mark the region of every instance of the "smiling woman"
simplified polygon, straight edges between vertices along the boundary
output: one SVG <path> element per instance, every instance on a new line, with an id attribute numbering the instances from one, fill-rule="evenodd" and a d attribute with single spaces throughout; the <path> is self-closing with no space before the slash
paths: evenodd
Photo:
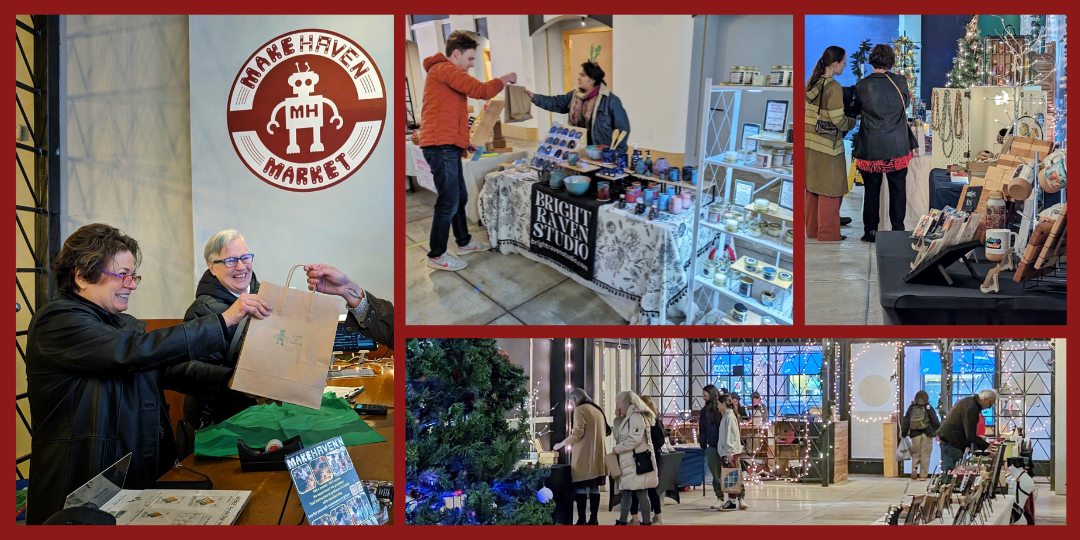
<path id="1" fill-rule="evenodd" d="M 175 461 L 175 444 L 162 397 L 163 388 L 193 393 L 213 392 L 226 386 L 232 369 L 195 361 L 227 349 L 226 332 L 248 314 L 261 319 L 271 311 L 269 305 L 251 294 L 241 294 L 224 313 L 201 317 L 172 327 L 146 332 L 144 323 L 125 313 L 131 293 L 138 289 L 139 243 L 113 226 L 97 223 L 81 227 L 66 240 L 53 268 L 59 291 L 52 301 L 34 315 L 27 332 L 26 375 L 32 421 L 32 450 L 35 462 L 49 465 L 34 468 L 34 482 L 29 486 L 27 523 L 38 524 L 63 508 L 66 495 L 129 453 L 131 457 L 126 486 L 142 486 L 161 476 Z"/>

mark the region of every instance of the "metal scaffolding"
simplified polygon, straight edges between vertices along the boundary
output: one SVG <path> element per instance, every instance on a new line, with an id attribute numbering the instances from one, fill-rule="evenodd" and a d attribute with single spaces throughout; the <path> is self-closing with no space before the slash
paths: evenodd
<path id="1" fill-rule="evenodd" d="M 28 23 L 16 18 L 17 51 L 25 67 L 28 80 L 19 80 L 17 68 L 16 95 L 17 106 L 28 135 L 28 141 L 16 140 L 16 157 L 18 170 L 33 202 L 32 206 L 16 204 L 16 221 L 18 230 L 32 261 L 32 265 L 20 266 L 18 255 L 16 262 L 16 284 L 21 303 L 17 302 L 16 313 L 26 307 L 31 315 L 51 298 L 55 290 L 55 282 L 50 272 L 51 265 L 60 248 L 59 234 L 60 184 L 59 147 L 60 143 L 59 60 L 60 54 L 59 15 L 33 15 Z M 27 393 L 17 393 L 16 410 L 24 428 L 30 433 L 31 428 L 20 403 L 27 398 Z M 16 328 L 16 345 L 19 356 L 25 363 L 25 352 L 19 338 L 26 337 L 26 330 Z M 26 293 L 23 283 L 26 275 L 32 275 L 34 282 L 33 301 Z M 23 478 L 19 465 L 31 459 L 28 453 L 16 458 L 16 477 Z M 33 217 L 33 240 L 27 233 L 24 217 Z M 24 40 L 31 43 L 32 59 L 28 58 Z M 24 160 L 30 160 L 34 168 L 28 174 Z M 32 108 L 33 120 L 27 115 L 27 108 Z"/>

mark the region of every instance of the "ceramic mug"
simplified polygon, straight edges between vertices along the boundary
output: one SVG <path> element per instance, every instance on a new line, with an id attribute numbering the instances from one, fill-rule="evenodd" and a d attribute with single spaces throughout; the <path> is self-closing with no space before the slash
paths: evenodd
<path id="1" fill-rule="evenodd" d="M 985 234 L 986 238 L 985 247 L 986 258 L 991 261 L 1001 261 L 1004 257 L 1005 251 L 1016 244 L 1018 237 L 1017 233 L 1007 229 L 988 229 Z"/>

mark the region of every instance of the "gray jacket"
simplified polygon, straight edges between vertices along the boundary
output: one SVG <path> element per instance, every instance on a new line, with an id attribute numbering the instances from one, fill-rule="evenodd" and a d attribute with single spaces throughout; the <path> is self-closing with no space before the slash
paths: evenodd
<path id="1" fill-rule="evenodd" d="M 592 124 L 588 133 L 593 145 L 610 145 L 614 128 L 629 133 L 630 129 L 630 122 L 620 99 L 609 91 L 606 85 L 602 84 L 598 98 L 599 103 L 592 117 Z M 568 114 L 575 91 L 573 90 L 563 95 L 548 96 L 534 93 L 533 104 L 542 109 L 557 113 Z M 616 150 L 622 153 L 628 152 L 628 135 Z"/>

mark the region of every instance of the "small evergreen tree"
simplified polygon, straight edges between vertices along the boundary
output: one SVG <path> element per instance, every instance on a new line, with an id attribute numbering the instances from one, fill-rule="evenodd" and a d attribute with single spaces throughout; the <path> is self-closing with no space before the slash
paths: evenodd
<path id="1" fill-rule="evenodd" d="M 527 466 L 514 469 L 529 451 L 526 401 L 529 397 L 525 370 L 510 363 L 508 357 L 498 349 L 494 339 L 408 339 L 406 345 L 406 490 L 409 501 L 406 509 L 407 523 L 412 524 L 484 524 L 531 525 L 552 523 L 553 503 L 541 503 L 537 495 L 549 471 L 545 468 Z M 515 428 L 510 427 L 507 416 L 516 416 L 519 422 Z"/>
<path id="2" fill-rule="evenodd" d="M 857 78 L 859 80 L 865 76 L 864 68 L 868 60 L 868 55 L 873 46 L 870 39 L 868 39 L 863 41 L 855 52 L 850 55 L 850 65 L 853 73 Z"/>
<path id="3" fill-rule="evenodd" d="M 959 49 L 954 57 L 952 70 L 947 74 L 946 88 L 968 88 L 979 84 L 980 78 L 979 62 L 982 44 L 979 36 L 978 21 L 979 15 L 975 15 L 967 26 L 965 36 L 957 41 Z"/>

